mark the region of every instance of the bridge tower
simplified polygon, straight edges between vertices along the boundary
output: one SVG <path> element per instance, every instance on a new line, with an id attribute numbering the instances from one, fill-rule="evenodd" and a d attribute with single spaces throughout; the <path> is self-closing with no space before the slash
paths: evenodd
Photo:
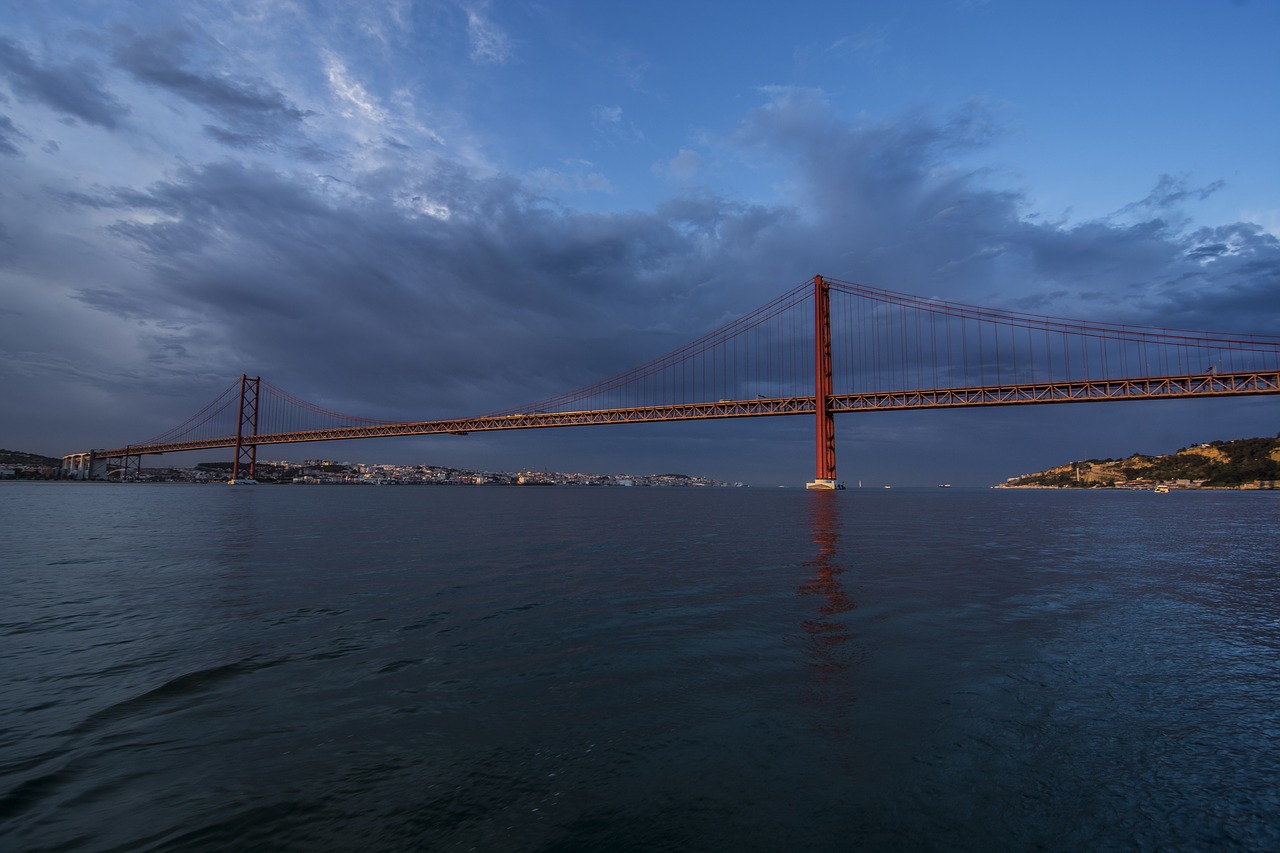
<path id="1" fill-rule="evenodd" d="M 260 376 L 251 380 L 243 373 L 241 379 L 240 402 L 232 475 L 230 482 L 234 483 L 241 480 L 242 468 L 244 473 L 244 480 L 254 481 L 256 473 L 256 444 L 250 440 L 258 435 L 258 409 Z"/>
<path id="2" fill-rule="evenodd" d="M 837 488 L 834 415 L 830 408 L 829 400 L 833 393 L 833 377 L 831 343 L 830 302 L 830 284 L 820 275 L 815 275 L 814 282 L 815 393 L 814 398 L 816 426 L 816 467 L 815 480 L 806 484 L 806 488 L 814 490 L 832 490 Z"/>

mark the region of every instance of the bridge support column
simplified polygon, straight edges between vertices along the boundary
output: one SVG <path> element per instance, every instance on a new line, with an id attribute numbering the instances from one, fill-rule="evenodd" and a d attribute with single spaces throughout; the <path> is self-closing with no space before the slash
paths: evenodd
<path id="1" fill-rule="evenodd" d="M 109 458 L 100 459 L 96 455 L 96 451 L 92 451 L 64 455 L 59 474 L 60 479 L 83 480 L 106 480 L 110 476 Z"/>
<path id="2" fill-rule="evenodd" d="M 814 399 L 816 424 L 816 467 L 815 480 L 806 484 L 807 489 L 830 490 L 838 488 L 836 466 L 834 416 L 830 409 L 829 400 L 833 393 L 830 311 L 830 284 L 820 275 L 816 275 L 814 281 L 815 391 Z"/>
<path id="3" fill-rule="evenodd" d="M 241 384 L 240 405 L 231 483 L 239 481 L 256 481 L 256 444 L 250 440 L 258 435 L 258 408 L 260 376 L 250 380 L 242 373 Z"/>
<path id="4" fill-rule="evenodd" d="M 120 474 L 120 482 L 137 482 L 141 481 L 142 453 L 132 453 L 132 446 L 126 448 L 126 453 L 123 460 L 123 468 Z"/>
<path id="5" fill-rule="evenodd" d="M 76 453 L 65 455 L 63 459 L 60 474 L 61 479 L 84 480 L 91 479 L 95 462 L 94 452 L 90 451 L 86 453 Z"/>

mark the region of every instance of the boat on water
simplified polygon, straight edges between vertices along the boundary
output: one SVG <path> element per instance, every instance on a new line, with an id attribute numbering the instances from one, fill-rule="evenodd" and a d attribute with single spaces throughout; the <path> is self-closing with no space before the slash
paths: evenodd
<path id="1" fill-rule="evenodd" d="M 938 483 L 938 488 L 950 488 L 953 486 L 949 483 L 940 483 L 939 485 Z"/>
<path id="2" fill-rule="evenodd" d="M 845 490 L 845 486 L 843 482 L 838 482 L 832 479 L 818 479 L 806 483 L 806 489 L 811 490 Z"/>
<path id="3" fill-rule="evenodd" d="M 227 482 L 228 485 L 258 485 L 258 481 L 254 479 L 239 478 L 237 479 L 229 479 Z"/>
<path id="4" fill-rule="evenodd" d="M 1157 493 L 1168 493 L 1170 488 L 1166 485 L 1161 484 L 1154 487 L 1154 491 Z"/>

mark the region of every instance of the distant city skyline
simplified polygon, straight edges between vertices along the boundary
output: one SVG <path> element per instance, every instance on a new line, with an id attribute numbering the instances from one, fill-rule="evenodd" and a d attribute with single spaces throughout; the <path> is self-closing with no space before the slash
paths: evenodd
<path id="1" fill-rule="evenodd" d="M 1280 163 L 1275 159 L 1278 4 L 1252 2 L 1027 4 L 1010 0 L 846 3 L 536 4 L 456 0 L 378 4 L 128 0 L 110 4 L 10 4 L 0 28 L 0 446 L 52 456 L 144 440 L 186 419 L 237 375 L 248 372 L 331 409 L 387 420 L 427 420 L 500 410 L 598 380 L 690 341 L 818 273 L 942 299 L 1067 317 L 1234 332 L 1280 333 Z M 988 484 L 1075 458 L 1170 452 L 1201 441 L 1274 435 L 1280 399 L 1270 398 L 841 415 L 836 421 L 840 477 L 848 482 Z M 374 457 L 480 470 L 677 471 L 760 485 L 801 483 L 812 476 L 812 419 L 800 417 L 381 440 L 369 454 L 338 445 L 296 448 L 296 457 Z"/>

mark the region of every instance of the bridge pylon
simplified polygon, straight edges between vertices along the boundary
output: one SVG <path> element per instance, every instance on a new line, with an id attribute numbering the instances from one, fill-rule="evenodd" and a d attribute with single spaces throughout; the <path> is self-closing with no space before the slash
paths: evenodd
<path id="1" fill-rule="evenodd" d="M 814 404 L 816 424 L 816 465 L 815 480 L 806 484 L 808 490 L 833 490 L 839 488 L 836 470 L 835 435 L 834 415 L 830 406 L 830 399 L 833 395 L 833 377 L 831 341 L 830 284 L 819 274 L 814 279 L 814 304 L 815 376 Z"/>
<path id="2" fill-rule="evenodd" d="M 231 483 L 242 482 L 252 482 L 256 480 L 256 443 L 251 440 L 258 435 L 258 407 L 260 384 L 260 376 L 250 379 L 243 373 L 241 379 L 240 400 Z"/>
<path id="3" fill-rule="evenodd" d="M 135 482 L 141 481 L 142 477 L 141 473 L 142 467 L 142 454 L 132 452 L 133 448 L 130 446 L 126 448 L 126 453 L 123 460 L 123 467 L 120 473 L 120 482 L 126 482 L 130 481 Z"/>

